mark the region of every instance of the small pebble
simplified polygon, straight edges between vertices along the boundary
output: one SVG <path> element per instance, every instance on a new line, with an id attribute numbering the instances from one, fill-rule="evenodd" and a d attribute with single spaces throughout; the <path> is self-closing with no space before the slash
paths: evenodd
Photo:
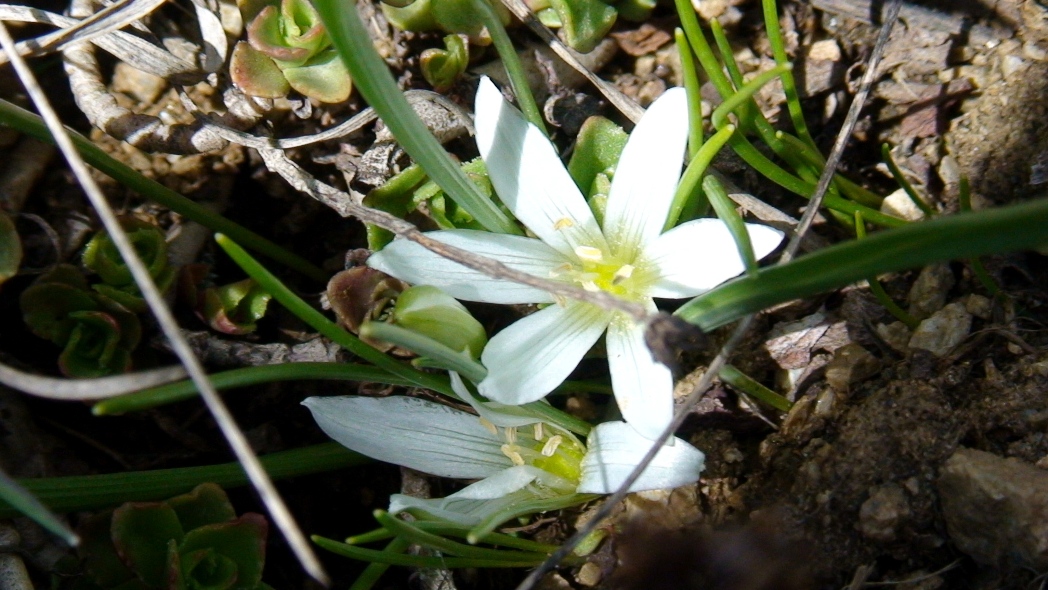
<path id="1" fill-rule="evenodd" d="M 863 536 L 874 541 L 891 542 L 897 538 L 897 532 L 900 525 L 911 513 L 909 504 L 902 487 L 894 483 L 889 483 L 874 489 L 867 500 L 861 505 L 859 517 L 859 529 Z"/>
<path id="2" fill-rule="evenodd" d="M 924 213 L 913 201 L 904 190 L 900 188 L 889 195 L 883 200 L 880 208 L 881 213 L 910 221 L 918 221 L 924 218 Z"/>
<path id="3" fill-rule="evenodd" d="M 944 306 L 949 290 L 955 285 L 955 278 L 948 265 L 944 263 L 938 263 L 923 268 L 911 288 L 908 294 L 909 307 L 907 312 L 919 319 L 923 319 L 940 310 Z"/>
<path id="4" fill-rule="evenodd" d="M 921 349 L 926 350 L 939 357 L 945 356 L 966 338 L 971 328 L 972 317 L 961 303 L 951 303 L 919 324 L 908 344 L 911 349 Z"/>
<path id="5" fill-rule="evenodd" d="M 938 483 L 939 494 L 948 531 L 956 547 L 979 563 L 997 567 L 1023 567 L 1035 570 L 1048 569 L 1048 544 L 1045 540 L 1048 529 L 1048 472 L 1014 458 L 1007 459 L 982 451 L 961 448 L 946 461 Z"/>

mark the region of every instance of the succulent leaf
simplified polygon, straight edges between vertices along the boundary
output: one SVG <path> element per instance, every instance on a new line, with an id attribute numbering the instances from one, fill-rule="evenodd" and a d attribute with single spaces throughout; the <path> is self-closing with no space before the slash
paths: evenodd
<path id="1" fill-rule="evenodd" d="M 584 53 L 591 52 L 604 37 L 614 24 L 618 13 L 616 9 L 598 0 L 550 0 L 550 4 L 556 12 L 560 20 L 567 44 L 577 51 Z"/>
<path id="2" fill-rule="evenodd" d="M 291 87 L 305 95 L 326 103 L 336 103 L 345 101 L 350 95 L 352 88 L 352 81 L 349 73 L 336 50 L 331 47 L 314 56 L 300 66 L 294 67 L 284 67 L 283 73 Z"/>
<path id="3" fill-rule="evenodd" d="M 469 55 L 468 44 L 458 35 L 449 35 L 444 38 L 445 49 L 439 49 L 433 48 L 423 51 L 420 57 L 420 65 L 424 77 L 439 93 L 448 89 L 465 71 L 469 61 Z"/>
<path id="4" fill-rule="evenodd" d="M 276 62 L 270 57 L 257 50 L 247 43 L 241 41 L 236 44 L 233 51 L 230 64 L 230 75 L 235 85 L 247 94 L 261 98 L 279 98 L 285 96 L 290 90 L 290 86 Z"/>
<path id="5" fill-rule="evenodd" d="M 0 284 L 16 274 L 20 265 L 23 253 L 20 239 L 14 224 L 9 216 L 4 212 L 0 210 Z"/>

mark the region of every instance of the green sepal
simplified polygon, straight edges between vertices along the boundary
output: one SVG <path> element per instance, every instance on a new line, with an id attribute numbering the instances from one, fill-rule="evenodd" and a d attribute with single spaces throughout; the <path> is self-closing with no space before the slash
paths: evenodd
<path id="1" fill-rule="evenodd" d="M 475 359 L 479 357 L 487 341 L 487 336 L 484 328 L 461 303 L 435 286 L 418 285 L 409 288 L 400 295 L 393 310 L 391 323 L 421 334 L 438 342 L 455 351 L 467 351 Z"/>

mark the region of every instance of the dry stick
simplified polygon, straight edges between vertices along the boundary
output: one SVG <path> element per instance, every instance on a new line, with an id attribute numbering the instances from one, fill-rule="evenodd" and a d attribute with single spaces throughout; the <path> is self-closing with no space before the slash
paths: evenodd
<path id="1" fill-rule="evenodd" d="M 142 372 L 87 379 L 66 379 L 41 376 L 20 371 L 0 362 L 0 383 L 22 392 L 49 399 L 68 401 L 90 401 L 108 398 L 184 379 L 187 372 L 180 366 L 165 367 Z"/>
<path id="2" fill-rule="evenodd" d="M 893 25 L 897 21 L 901 5 L 901 0 L 892 0 L 882 21 L 882 26 L 868 62 L 858 90 L 855 96 L 829 155 L 815 191 L 798 225 L 796 233 L 789 243 L 779 263 L 785 263 L 792 259 L 800 245 L 800 241 L 811 225 L 821 206 L 822 201 L 835 174 L 845 147 L 849 139 L 875 79 L 878 66 Z"/>
<path id="3" fill-rule="evenodd" d="M 536 569 L 518 586 L 516 590 L 531 590 L 536 587 L 544 574 L 550 571 L 599 526 L 625 497 L 632 486 L 697 403 L 701 400 L 712 381 L 726 363 L 735 346 L 741 341 L 752 323 L 754 316 L 750 315 L 742 319 L 687 398 L 677 410 L 671 423 L 653 443 L 646 455 L 613 495 L 606 498 L 593 517 Z M 857 94 L 831 153 L 817 189 L 799 226 L 796 234 L 777 263 L 783 264 L 792 258 L 811 224 L 810 219 L 806 225 L 803 219 L 813 217 L 834 173 L 847 138 L 849 137 L 873 81 L 871 71 L 875 70 L 889 33 L 897 17 L 901 0 L 893 0 L 870 58 L 867 74 L 863 79 L 863 86 Z"/>
<path id="4" fill-rule="evenodd" d="M 17 54 L 13 40 L 4 24 L 0 21 L 0 44 L 10 59 L 18 75 L 91 202 L 135 280 L 173 350 L 184 366 L 269 512 L 308 574 L 325 585 L 329 584 L 328 577 L 246 439 L 211 384 L 202 366 L 183 337 L 177 324 L 150 275 L 78 153 L 65 129 L 23 58 Z"/>
<path id="5" fill-rule="evenodd" d="M 316 179 L 289 159 L 281 150 L 269 148 L 258 150 L 269 169 L 279 174 L 294 188 L 309 195 L 333 209 L 344 217 L 353 216 L 363 222 L 378 226 L 391 232 L 403 239 L 408 239 L 441 256 L 491 277 L 512 281 L 546 291 L 557 297 L 583 301 L 605 309 L 624 313 L 635 321 L 645 323 L 661 314 L 651 314 L 641 305 L 624 300 L 604 292 L 591 292 L 564 282 L 553 281 L 510 268 L 500 262 L 435 240 L 409 222 L 385 212 L 358 204 L 346 193 Z"/>
<path id="6" fill-rule="evenodd" d="M 146 16 L 163 4 L 166 0 L 119 0 L 73 25 L 39 37 L 20 42 L 16 46 L 23 57 L 38 56 L 57 50 L 69 43 L 89 41 L 101 35 L 106 35 Z M 8 63 L 7 55 L 0 55 L 0 64 Z"/>

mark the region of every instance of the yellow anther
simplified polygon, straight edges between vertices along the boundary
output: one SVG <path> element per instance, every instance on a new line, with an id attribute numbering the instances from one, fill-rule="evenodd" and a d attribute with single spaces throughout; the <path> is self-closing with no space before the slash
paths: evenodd
<path id="1" fill-rule="evenodd" d="M 483 417 L 479 417 L 480 424 L 487 430 L 492 434 L 497 436 L 498 433 L 497 428 L 492 422 L 488 420 Z"/>
<path id="2" fill-rule="evenodd" d="M 517 427 L 507 427 L 505 430 L 505 437 L 508 443 L 512 444 L 516 443 L 517 437 Z"/>
<path id="3" fill-rule="evenodd" d="M 544 439 L 543 427 L 543 422 L 539 422 L 534 424 L 534 438 L 536 441 L 540 441 Z"/>
<path id="4" fill-rule="evenodd" d="M 520 466 L 525 464 L 523 457 L 515 449 L 517 448 L 513 445 L 505 444 L 500 447 L 501 452 L 512 461 L 514 465 Z"/>
<path id="5" fill-rule="evenodd" d="M 555 222 L 554 227 L 555 230 L 559 230 L 567 228 L 573 227 L 575 224 L 573 220 L 569 218 L 562 218 Z"/>
<path id="6" fill-rule="evenodd" d="M 585 281 L 580 284 L 584 290 L 591 292 L 599 292 L 601 289 L 597 286 L 595 282 L 591 281 Z"/>
<path id="7" fill-rule="evenodd" d="M 603 252 L 598 248 L 587 246 L 577 246 L 574 250 L 575 254 L 580 258 L 578 259 L 589 262 L 599 262 L 603 260 Z"/>
<path id="8" fill-rule="evenodd" d="M 541 453 L 544 456 L 549 457 L 553 456 L 559 446 L 563 441 L 563 437 L 560 435 L 555 435 L 548 440 L 542 448 Z"/>

